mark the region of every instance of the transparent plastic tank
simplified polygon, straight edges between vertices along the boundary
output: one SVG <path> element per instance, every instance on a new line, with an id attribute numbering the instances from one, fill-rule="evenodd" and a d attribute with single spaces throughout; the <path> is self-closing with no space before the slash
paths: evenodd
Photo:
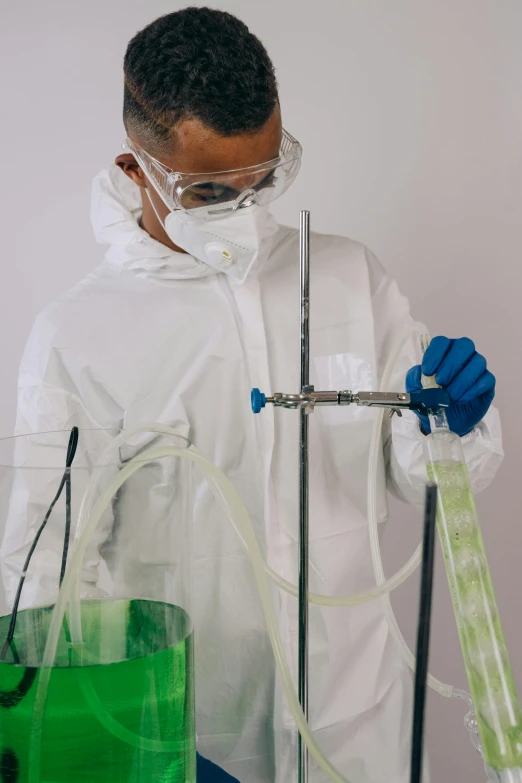
<path id="1" fill-rule="evenodd" d="M 439 488 L 438 528 L 463 655 L 477 720 L 484 759 L 502 783 L 514 783 L 522 780 L 522 712 L 509 659 L 466 465 L 459 437 L 449 430 L 444 411 L 431 416 L 431 434 L 424 439 L 429 477 L 437 483 Z"/>
<path id="2" fill-rule="evenodd" d="M 70 614 L 65 615 L 41 705 L 39 697 L 48 633 L 65 561 L 70 561 L 85 491 L 93 475 L 96 479 L 96 492 L 86 499 L 83 516 L 127 463 L 153 444 L 186 448 L 189 444 L 181 438 L 142 433 L 129 443 L 122 439 L 113 459 L 100 466 L 100 456 L 117 432 L 80 431 L 75 459 L 69 471 L 64 472 L 70 432 L 61 432 L 0 440 L 0 518 L 2 526 L 0 616 L 0 781 L 22 783 L 53 781 L 132 783 L 194 783 L 196 774 L 193 638 L 191 619 L 191 463 L 172 456 L 158 459 L 132 474 L 115 497 L 101 524 L 111 532 L 98 559 L 95 539 L 84 557 L 80 588 L 79 618 L 81 642 L 72 641 Z M 29 551 L 61 485 L 61 490 L 29 563 L 15 618 L 12 610 Z"/>

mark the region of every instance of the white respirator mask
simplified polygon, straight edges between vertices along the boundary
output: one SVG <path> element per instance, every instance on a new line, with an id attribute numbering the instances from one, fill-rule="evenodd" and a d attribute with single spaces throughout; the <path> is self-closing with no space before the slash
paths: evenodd
<path id="1" fill-rule="evenodd" d="M 276 222 L 270 214 L 268 205 L 261 206 L 257 204 L 240 208 L 221 217 L 213 217 L 206 207 L 193 209 L 187 212 L 180 209 L 169 212 L 163 223 L 147 191 L 151 205 L 172 242 L 200 261 L 227 275 L 238 284 L 242 284 L 259 256 L 263 240 L 272 234 L 276 228 Z"/>
<path id="2" fill-rule="evenodd" d="M 243 283 L 263 249 L 263 241 L 275 232 L 277 224 L 269 212 L 269 204 L 283 193 L 292 184 L 300 168 L 302 149 L 299 143 L 284 130 L 283 132 L 279 158 L 246 168 L 203 174 L 189 174 L 173 171 L 129 139 L 123 145 L 125 150 L 132 153 L 154 188 L 168 208 L 170 214 L 162 221 L 147 190 L 147 194 L 158 219 L 172 242 L 200 261 L 227 275 L 238 283 Z"/>

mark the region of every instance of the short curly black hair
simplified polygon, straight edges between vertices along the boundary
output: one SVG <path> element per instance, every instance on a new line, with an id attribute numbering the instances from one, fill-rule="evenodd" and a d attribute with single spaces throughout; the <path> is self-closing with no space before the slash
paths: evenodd
<path id="1" fill-rule="evenodd" d="M 172 130 L 181 119 L 196 118 L 223 136 L 254 132 L 262 128 L 272 114 L 278 102 L 278 93 L 274 67 L 264 46 L 242 21 L 228 13 L 204 7 L 190 7 L 161 17 L 136 34 L 128 45 L 124 60 L 124 104 L 123 115 L 125 127 L 152 151 L 165 149 L 172 137 Z"/>

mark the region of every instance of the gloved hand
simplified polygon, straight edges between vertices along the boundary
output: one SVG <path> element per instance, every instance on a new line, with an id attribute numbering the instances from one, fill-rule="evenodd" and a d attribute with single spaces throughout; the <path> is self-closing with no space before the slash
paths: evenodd
<path id="1" fill-rule="evenodd" d="M 470 432 L 483 418 L 487 412 L 495 395 L 496 378 L 487 369 L 486 359 L 475 351 L 474 342 L 468 338 L 452 339 L 440 336 L 433 339 L 425 353 L 422 364 L 414 367 L 408 372 L 406 379 L 406 389 L 408 393 L 422 389 L 421 374 L 428 376 L 435 375 L 436 382 L 447 391 L 451 399 L 451 404 L 447 412 L 448 423 L 451 430 L 461 436 Z M 430 433 L 430 426 L 428 417 L 418 413 L 423 432 Z"/>
<path id="2" fill-rule="evenodd" d="M 219 767 L 219 766 L 197 754 L 197 779 L 198 783 L 239 783 L 238 781 Z"/>

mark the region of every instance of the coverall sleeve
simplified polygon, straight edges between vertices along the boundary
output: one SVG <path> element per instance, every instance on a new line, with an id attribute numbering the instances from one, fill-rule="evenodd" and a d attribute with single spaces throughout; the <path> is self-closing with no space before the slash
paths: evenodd
<path id="1" fill-rule="evenodd" d="M 56 447 L 49 447 L 49 439 L 35 434 L 70 429 L 74 426 L 80 427 L 80 436 L 71 476 L 71 542 L 74 535 L 80 505 L 90 476 L 95 454 L 99 455 L 115 433 L 99 432 L 103 427 L 83 405 L 71 373 L 54 349 L 42 347 L 38 321 L 29 339 L 20 368 L 15 435 L 30 434 L 30 438 L 20 439 L 15 448 L 15 464 L 25 466 L 14 472 L 5 529 L 0 551 L 0 558 L 7 605 L 12 606 L 23 566 L 32 542 L 58 489 L 63 470 L 35 469 L 31 466 L 57 465 Z M 65 533 L 65 488 L 33 553 L 22 594 L 21 607 L 55 602 L 57 594 Z M 102 520 L 83 561 L 82 594 L 96 596 L 101 544 L 110 536 L 113 520 L 110 510 Z M 66 452 L 63 448 L 64 469 Z M 65 447 L 68 439 L 64 434 Z"/>
<path id="2" fill-rule="evenodd" d="M 379 385 L 389 357 L 403 334 L 410 332 L 393 371 L 389 391 L 403 391 L 405 387 L 405 377 L 411 367 L 421 362 L 420 333 L 427 330 L 415 324 L 411 317 L 408 300 L 401 292 L 397 284 L 384 270 L 373 254 L 366 250 L 371 285 L 377 370 Z M 421 432 L 418 419 L 413 412 L 406 411 L 401 418 L 395 414 L 391 420 L 385 415 L 383 429 L 383 445 L 387 474 L 388 487 L 394 495 L 407 502 L 419 505 L 423 502 L 425 485 L 428 479 L 424 460 L 422 443 L 424 436 Z M 501 428 L 498 410 L 492 406 L 484 418 L 471 433 L 461 438 L 473 490 L 477 492 L 485 488 L 493 479 L 503 459 Z"/>

